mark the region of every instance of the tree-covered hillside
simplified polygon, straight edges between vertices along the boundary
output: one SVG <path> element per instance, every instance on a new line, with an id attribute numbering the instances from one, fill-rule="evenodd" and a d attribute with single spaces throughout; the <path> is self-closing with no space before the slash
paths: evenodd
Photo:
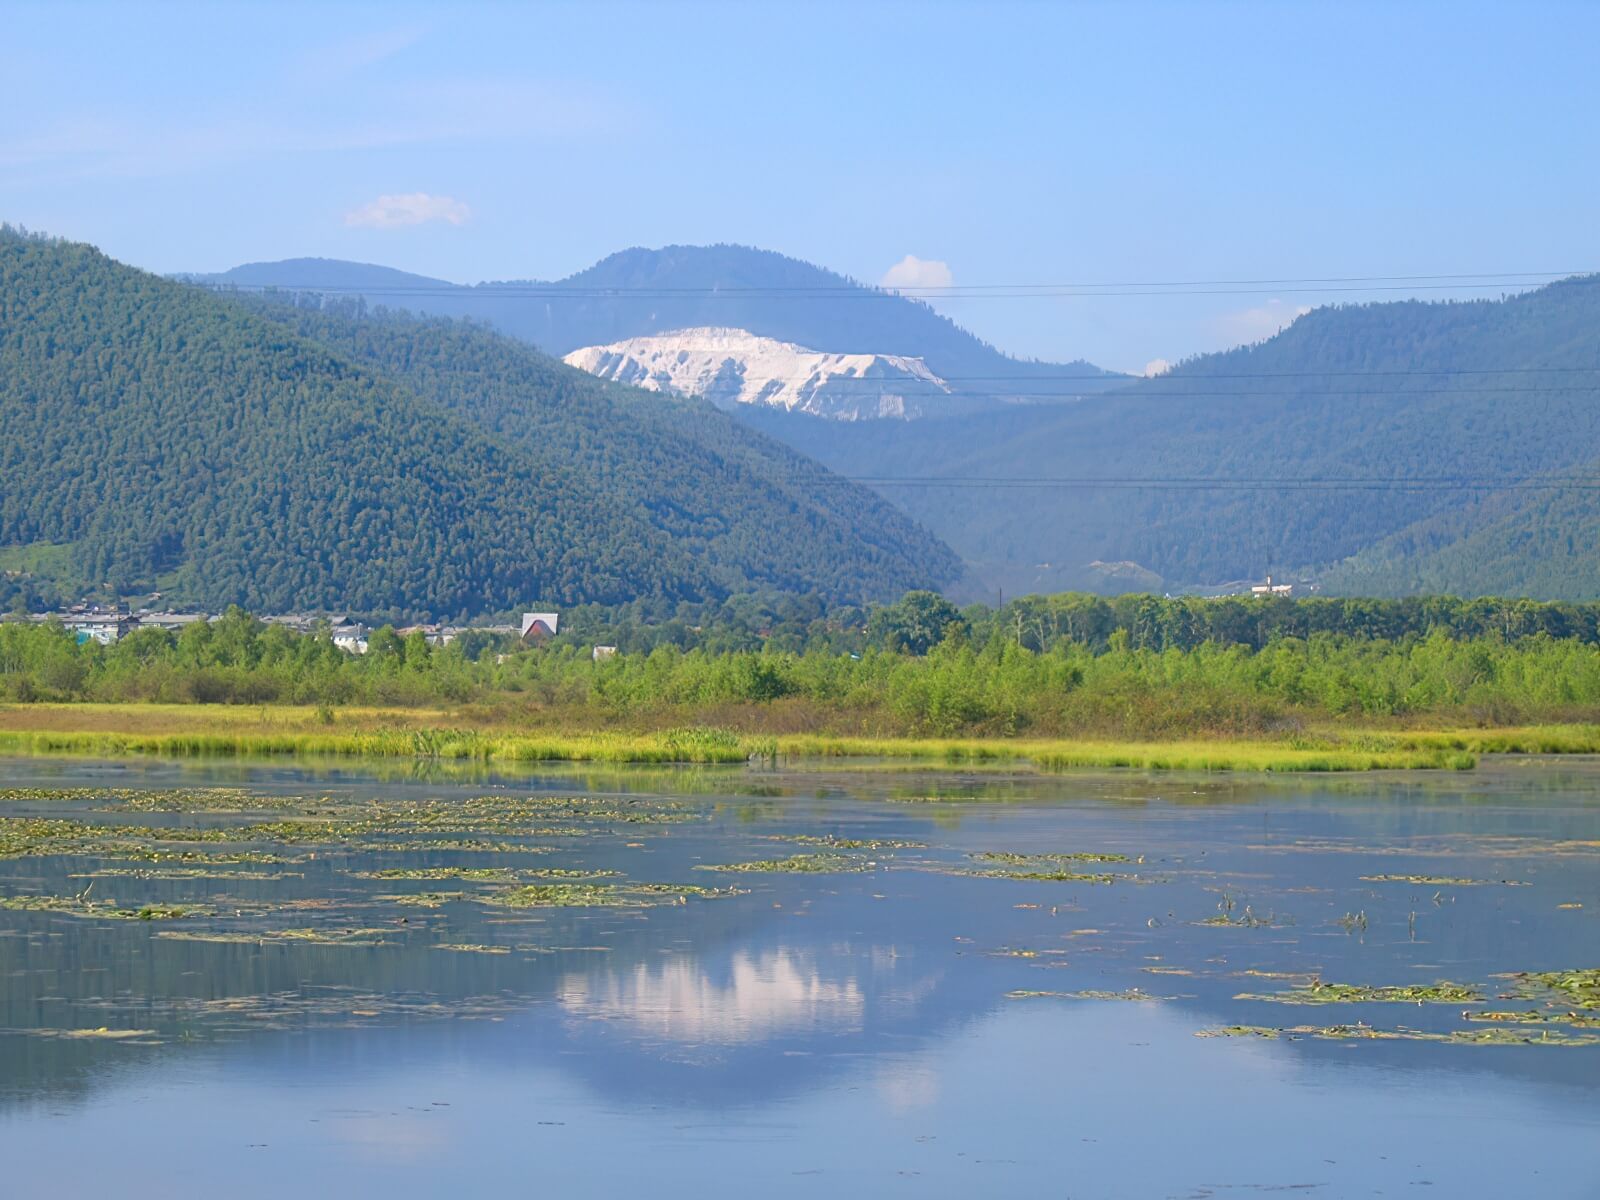
<path id="1" fill-rule="evenodd" d="M 644 515 L 678 552 L 691 555 L 713 596 L 760 587 L 840 596 L 883 593 L 877 583 L 863 590 L 860 579 L 882 581 L 919 574 L 947 582 L 960 572 L 958 559 L 883 499 L 830 473 L 813 460 L 731 419 L 704 401 L 661 395 L 599 381 L 517 341 L 461 322 L 382 312 L 353 320 L 350 313 L 259 301 L 252 306 L 263 316 L 400 382 L 453 417 L 491 433 L 534 459 L 601 481 L 609 500 Z"/>
<path id="2" fill-rule="evenodd" d="M 1500 301 L 1379 304 L 1317 309 L 1265 343 L 1191 360 L 1169 374 L 1075 404 L 917 423 L 893 429 L 835 426 L 786 414 L 744 413 L 743 418 L 851 476 L 960 478 L 962 485 L 881 487 L 1008 590 L 1103 585 L 1109 564 L 1137 563 L 1176 588 L 1310 568 L 1340 590 L 1396 594 L 1420 590 L 1587 598 L 1600 591 L 1600 492 L 1563 481 L 1594 478 L 1600 438 L 1600 285 L 1584 277 Z M 1072 485 L 1000 486 L 1018 480 L 1070 480 Z"/>
<path id="3" fill-rule="evenodd" d="M 1064 364 L 1028 362 L 1008 357 L 921 302 L 865 286 L 836 273 L 769 251 L 730 245 L 627 249 L 559 282 L 513 281 L 465 287 L 363 264 L 314 259 L 248 264 L 217 275 L 195 277 L 209 283 L 254 288 L 269 286 L 363 296 L 369 303 L 418 312 L 474 318 L 556 354 L 633 337 L 704 326 L 732 327 L 827 352 L 889 354 L 924 358 L 935 373 L 954 379 L 958 391 L 998 396 L 1025 386 L 1027 393 L 1071 395 L 1100 391 L 1125 379 L 1081 361 Z"/>
<path id="4" fill-rule="evenodd" d="M 949 577 L 957 567 L 948 550 L 869 493 L 844 484 L 796 491 L 766 481 L 825 473 L 705 406 L 645 398 L 666 448 L 653 455 L 640 401 L 486 332 L 398 321 L 367 327 L 383 350 L 357 355 L 364 335 L 325 315 L 301 329 L 279 316 L 120 265 L 89 247 L 7 233 L 0 234 L 0 551 L 9 565 L 50 559 L 61 576 L 122 593 L 159 585 L 175 603 L 450 616 L 507 610 L 529 602 L 621 601 L 639 595 L 709 597 L 752 586 L 783 586 L 841 596 L 881 595 Z"/>

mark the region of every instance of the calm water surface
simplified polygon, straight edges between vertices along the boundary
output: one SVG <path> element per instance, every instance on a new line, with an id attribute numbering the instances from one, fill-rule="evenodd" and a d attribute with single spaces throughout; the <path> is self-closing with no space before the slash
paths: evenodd
<path id="1" fill-rule="evenodd" d="M 570 772 L 471 779 L 260 767 L 4 760 L 0 828 L 18 854 L 0 859 L 0 900 L 48 896 L 55 909 L 0 908 L 0 1141 L 7 1197 L 355 1195 L 889 1196 L 1210 1197 L 1286 1191 L 1313 1196 L 1600 1197 L 1600 1021 L 1503 975 L 1600 967 L 1600 766 L 1574 762 L 1504 762 L 1464 775 L 1256 779 L 1102 774 L 1027 776 L 891 770 Z M 1287 1004 L 1313 981 L 1376 986 L 1459 983 L 1483 1002 Z M 706 871 L 799 855 L 823 871 Z M 1531 1024 L 1466 1017 L 1514 1010 Z M 1510 1045 L 1461 1041 L 1501 1029 Z M 152 921 L 115 916 L 154 905 Z"/>

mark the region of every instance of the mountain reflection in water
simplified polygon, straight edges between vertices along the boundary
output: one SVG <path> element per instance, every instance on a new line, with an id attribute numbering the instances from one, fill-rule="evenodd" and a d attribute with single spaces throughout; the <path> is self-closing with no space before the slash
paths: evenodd
<path id="1" fill-rule="evenodd" d="M 1498 1197 L 1536 1180 L 1540 1198 L 1593 1199 L 1600 1168 L 1600 1027 L 1506 974 L 1600 968 L 1600 766 L 1493 762 L 1467 776 L 1284 778 L 697 770 L 674 792 L 671 771 L 378 780 L 354 771 L 29 761 L 3 763 L 13 795 L 0 810 L 18 853 L 0 861 L 0 1140 L 12 1195 L 281 1195 L 314 1174 L 320 1191 L 409 1197 L 539 1186 L 585 1197 L 645 1188 L 669 1198 L 719 1187 L 788 1196 L 975 1195 L 997 1187 L 1088 1196 L 1202 1196 L 1228 1188 Z M 1443 980 L 1482 1001 L 1289 1004 L 1317 984 L 1425 988 Z M 361 819 L 326 845 L 306 841 L 292 822 L 302 802 L 324 822 Z M 227 827 L 253 828 L 250 861 L 229 861 Z M 188 837 L 147 855 L 138 825 Z M 105 827 L 51 847 L 52 821 Z M 188 796 L 168 813 L 158 789 Z M 1503 1045 L 1468 1040 L 1496 1028 Z"/>

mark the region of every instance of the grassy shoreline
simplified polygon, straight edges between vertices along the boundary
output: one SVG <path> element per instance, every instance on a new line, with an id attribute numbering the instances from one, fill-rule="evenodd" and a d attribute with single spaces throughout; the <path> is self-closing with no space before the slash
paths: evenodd
<path id="1" fill-rule="evenodd" d="M 415 759 L 484 763 L 741 764 L 749 761 L 883 759 L 939 765 L 991 764 L 1047 771 L 1115 767 L 1155 770 L 1282 772 L 1472 769 L 1480 754 L 1600 754 L 1600 725 L 1554 725 L 1468 730 L 1330 730 L 1273 737 L 1218 737 L 1140 742 L 1097 738 L 912 738 L 745 733 L 696 727 L 649 732 L 535 730 L 473 725 L 471 715 L 443 710 L 342 709 L 332 725 L 314 707 L 66 704 L 0 706 L 0 753 L 44 755 Z"/>

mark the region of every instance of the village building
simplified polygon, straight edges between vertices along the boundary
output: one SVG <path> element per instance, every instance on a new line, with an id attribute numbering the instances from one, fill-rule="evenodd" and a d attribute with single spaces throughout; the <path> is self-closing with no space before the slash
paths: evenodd
<path id="1" fill-rule="evenodd" d="M 368 628 L 363 624 L 340 618 L 338 624 L 331 626 L 330 633 L 333 644 L 340 650 L 353 654 L 366 654 L 368 649 Z"/>
<path id="2" fill-rule="evenodd" d="M 208 622 L 212 619 L 208 614 L 200 613 L 158 612 L 140 612 L 137 616 L 141 627 L 161 629 L 176 634 L 195 624 Z"/>
<path id="3" fill-rule="evenodd" d="M 79 642 L 95 641 L 103 645 L 113 644 L 140 627 L 141 619 L 121 608 L 86 608 L 69 612 L 62 620 L 63 626 L 76 637 Z"/>
<path id="4" fill-rule="evenodd" d="M 522 616 L 519 636 L 525 644 L 537 644 L 555 636 L 558 628 L 559 614 L 554 612 L 524 612 Z"/>

